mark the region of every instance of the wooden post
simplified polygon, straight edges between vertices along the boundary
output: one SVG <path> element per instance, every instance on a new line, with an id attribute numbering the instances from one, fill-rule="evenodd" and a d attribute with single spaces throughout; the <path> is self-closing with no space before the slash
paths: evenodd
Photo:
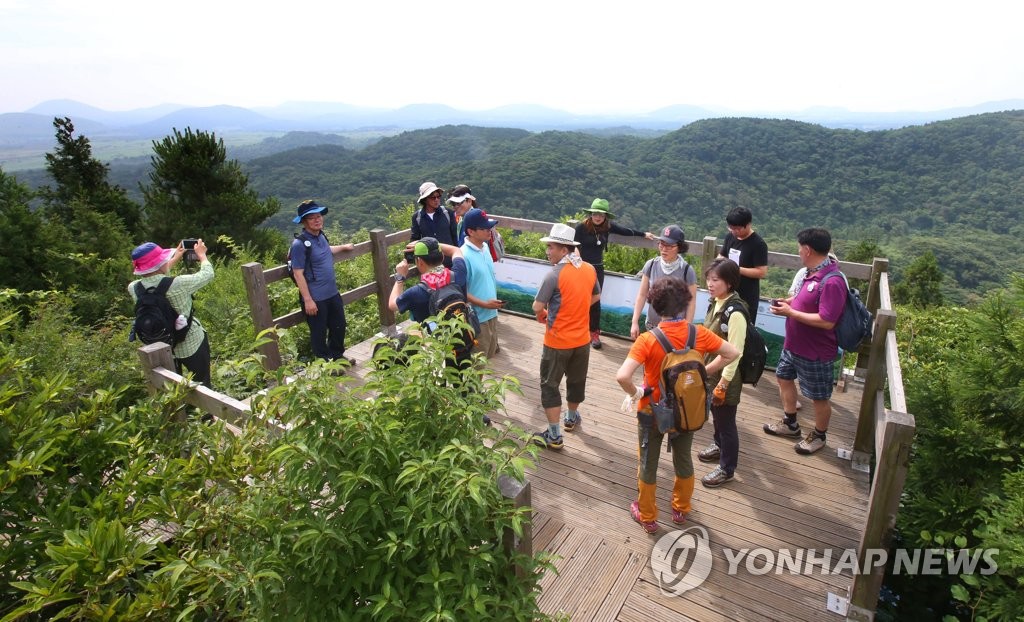
<path id="1" fill-rule="evenodd" d="M 858 559 L 861 572 L 854 575 L 847 619 L 868 622 L 873 619 L 885 571 L 885 566 L 876 567 L 867 565 L 874 559 L 869 553 L 881 549 L 887 549 L 896 518 L 909 464 L 911 448 L 915 430 L 915 419 L 910 414 L 886 410 L 882 444 L 880 448 L 869 503 L 866 523 L 858 549 Z"/>
<path id="2" fill-rule="evenodd" d="M 866 292 L 861 293 L 866 297 L 864 302 L 869 311 L 877 316 L 877 312 L 882 306 L 880 287 L 882 274 L 888 271 L 888 259 L 874 258 L 872 264 L 871 273 Z M 858 350 L 858 354 L 855 372 L 855 377 L 864 377 L 866 371 L 870 364 L 872 351 L 871 344 L 862 344 Z"/>
<path id="3" fill-rule="evenodd" d="M 147 389 L 151 396 L 158 394 L 163 386 L 164 381 L 155 370 L 162 368 L 169 371 L 176 371 L 171 347 L 166 344 L 159 342 L 142 346 L 137 350 L 145 377 Z"/>
<path id="4" fill-rule="evenodd" d="M 266 281 L 264 275 L 263 266 L 257 262 L 250 262 L 242 266 L 243 276 L 255 332 L 257 334 L 269 328 L 274 327 Z M 276 333 L 269 333 L 269 341 L 259 346 L 258 349 L 262 356 L 262 363 L 264 368 L 269 371 L 277 370 L 282 363 L 278 340 Z"/>
<path id="5" fill-rule="evenodd" d="M 529 481 L 523 482 L 502 474 L 498 479 L 498 486 L 504 498 L 513 500 L 514 505 L 517 509 L 531 506 L 531 490 Z M 506 528 L 503 535 L 503 546 L 507 552 L 514 551 L 527 556 L 533 556 L 532 535 L 532 518 L 523 524 L 523 534 L 518 538 L 511 528 Z M 517 565 L 515 569 L 516 577 L 520 579 L 526 578 L 526 569 Z"/>
<path id="6" fill-rule="evenodd" d="M 713 236 L 707 236 L 703 238 L 702 246 L 701 263 L 699 274 L 701 274 L 708 269 L 718 255 L 717 248 L 717 238 Z M 698 278 L 698 283 L 700 283 L 702 279 Z"/>
<path id="7" fill-rule="evenodd" d="M 886 375 L 884 350 L 888 331 L 895 328 L 895 315 L 891 310 L 883 309 L 876 312 L 870 348 L 869 366 L 866 370 L 858 418 L 852 458 L 854 463 L 867 463 L 875 449 L 874 437 L 875 429 L 875 404 L 876 394 L 884 389 Z"/>
<path id="8" fill-rule="evenodd" d="M 396 317 L 394 312 L 389 309 L 388 304 L 389 298 L 394 285 L 391 268 L 388 262 L 386 232 L 380 228 L 376 228 L 370 231 L 371 253 L 374 276 L 376 283 L 379 323 L 385 333 L 391 335 L 395 334 Z"/>

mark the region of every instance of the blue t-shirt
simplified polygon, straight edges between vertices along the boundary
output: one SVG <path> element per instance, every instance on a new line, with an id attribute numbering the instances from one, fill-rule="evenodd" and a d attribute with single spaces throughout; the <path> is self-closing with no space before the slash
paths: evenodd
<path id="1" fill-rule="evenodd" d="M 468 241 L 462 246 L 463 255 L 467 269 L 467 291 L 475 297 L 482 300 L 489 300 L 497 298 L 496 281 L 493 261 L 486 243 L 479 249 Z M 497 309 L 485 308 L 473 305 L 480 323 L 488 321 L 497 317 L 498 313 Z"/>
<path id="2" fill-rule="evenodd" d="M 430 290 L 418 284 L 405 290 L 396 301 L 399 313 L 409 311 L 414 321 L 421 323 L 429 317 L 429 308 Z M 453 261 L 452 272 L 452 282 L 465 287 L 467 280 L 467 271 L 466 264 L 463 258 L 459 257 Z"/>
<path id="3" fill-rule="evenodd" d="M 310 294 L 314 301 L 322 301 L 337 295 L 339 291 L 336 281 L 334 267 L 334 260 L 329 243 L 325 235 L 319 234 L 315 237 L 305 230 L 292 243 L 290 254 L 293 269 L 302 269 Z M 306 266 L 306 251 L 305 244 L 308 240 L 310 244 L 310 266 Z"/>

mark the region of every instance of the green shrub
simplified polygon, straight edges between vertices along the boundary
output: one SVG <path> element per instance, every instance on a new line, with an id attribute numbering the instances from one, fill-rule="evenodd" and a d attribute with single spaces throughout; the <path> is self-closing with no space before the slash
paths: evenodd
<path id="1" fill-rule="evenodd" d="M 209 425 L 182 416 L 189 411 L 177 390 L 124 408 L 118 388 L 81 398 L 77 409 L 51 408 L 71 388 L 68 374 L 35 374 L 28 361 L 15 355 L 9 335 L 14 321 L 12 315 L 0 325 L 0 484 L 0 539 L 9 544 L 1 552 L 0 618 L 5 620 L 70 619 L 169 620 L 173 619 L 442 620 L 542 620 L 535 599 L 542 559 L 507 552 L 500 543 L 506 527 L 520 533 L 530 510 L 515 508 L 499 494 L 496 483 L 501 474 L 522 478 L 534 448 L 523 448 L 525 433 L 484 429 L 481 416 L 500 407 L 505 392 L 517 389 L 513 379 L 491 380 L 474 368 L 460 378 L 449 368 L 439 374 L 449 343 L 411 341 L 400 373 L 372 371 L 365 386 L 340 391 L 330 366 L 314 362 L 308 379 L 277 387 L 255 400 L 258 411 L 276 414 L 289 429 L 275 434 L 253 417 L 233 436 L 220 423 Z M 526 570 L 525 578 L 516 578 L 516 563 Z"/>
<path id="2" fill-rule="evenodd" d="M 992 575 L 890 577 L 890 585 L 896 588 L 909 611 L 953 615 L 976 619 L 1018 619 L 1024 606 L 1020 593 L 1024 578 L 1024 540 L 1021 535 L 1024 494 L 1020 473 L 1024 459 L 1024 293 L 1024 278 L 1015 277 L 1009 290 L 993 292 L 976 308 L 900 309 L 898 333 L 908 408 L 916 417 L 917 428 L 911 463 L 897 524 L 903 549 L 954 545 L 958 548 L 998 548 L 998 572 Z"/>

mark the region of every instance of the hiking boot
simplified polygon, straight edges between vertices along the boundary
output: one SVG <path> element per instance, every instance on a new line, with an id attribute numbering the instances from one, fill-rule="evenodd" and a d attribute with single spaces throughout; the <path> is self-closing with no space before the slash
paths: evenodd
<path id="1" fill-rule="evenodd" d="M 720 449 L 715 443 L 711 443 L 704 449 L 697 453 L 697 457 L 701 462 L 710 463 L 718 462 L 721 454 Z"/>
<path id="2" fill-rule="evenodd" d="M 710 488 L 714 488 L 733 480 L 734 475 L 728 473 L 720 466 L 709 473 L 702 477 L 701 482 L 703 486 Z"/>
<path id="3" fill-rule="evenodd" d="M 556 437 L 552 437 L 549 430 L 545 430 L 542 432 L 534 433 L 531 438 L 531 442 L 545 448 L 555 450 L 561 450 L 563 447 L 563 437 L 560 435 Z"/>
<path id="4" fill-rule="evenodd" d="M 602 348 L 602 344 L 600 341 L 600 331 L 591 331 L 591 345 L 594 349 L 598 349 L 598 350 Z"/>
<path id="5" fill-rule="evenodd" d="M 686 521 L 687 514 L 674 509 L 672 511 L 672 519 L 673 523 L 680 525 L 685 523 Z"/>
<path id="6" fill-rule="evenodd" d="M 563 419 L 562 425 L 566 432 L 573 432 L 582 424 L 582 416 L 577 412 L 574 416 L 567 412 Z"/>
<path id="7" fill-rule="evenodd" d="M 791 427 L 784 418 L 777 422 L 764 424 L 763 428 L 765 433 L 776 436 L 797 437 L 801 436 L 801 430 L 799 425 L 797 422 Z"/>
<path id="8" fill-rule="evenodd" d="M 641 517 L 638 501 L 632 501 L 630 508 L 630 512 L 633 519 L 649 534 L 655 533 L 658 529 L 658 525 L 656 521 L 644 522 Z"/>
<path id="9" fill-rule="evenodd" d="M 802 440 L 795 445 L 795 450 L 798 454 L 809 455 L 821 450 L 825 446 L 826 442 L 825 438 L 816 432 L 812 431 Z"/>

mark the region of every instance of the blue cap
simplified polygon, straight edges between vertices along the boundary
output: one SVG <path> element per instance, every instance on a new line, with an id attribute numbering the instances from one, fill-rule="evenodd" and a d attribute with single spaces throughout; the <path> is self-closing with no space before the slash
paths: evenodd
<path id="1" fill-rule="evenodd" d="M 464 229 L 492 229 L 499 221 L 489 218 L 484 210 L 473 208 L 466 212 L 463 217 Z"/>

